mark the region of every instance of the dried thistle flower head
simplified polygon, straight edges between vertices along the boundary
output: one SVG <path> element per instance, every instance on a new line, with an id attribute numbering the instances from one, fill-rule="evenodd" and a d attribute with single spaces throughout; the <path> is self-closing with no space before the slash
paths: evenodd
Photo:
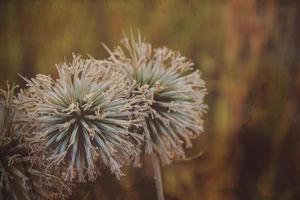
<path id="1" fill-rule="evenodd" d="M 119 46 L 112 51 L 106 47 L 111 57 L 106 61 L 106 65 L 110 65 L 114 69 L 121 71 L 126 74 L 128 79 L 135 83 L 135 94 L 144 94 L 146 98 L 145 102 L 139 104 L 141 112 L 147 112 L 147 117 L 142 121 L 143 133 L 145 140 L 145 146 L 144 150 L 146 154 L 158 154 L 163 164 L 168 164 L 174 159 L 186 158 L 183 146 L 184 142 L 187 147 L 192 147 L 191 139 L 199 135 L 203 130 L 203 125 L 202 116 L 207 107 L 203 102 L 204 97 L 206 94 L 205 82 L 201 79 L 199 71 L 192 68 L 193 63 L 179 53 L 171 50 L 165 47 L 153 49 L 150 44 L 143 42 L 139 34 L 136 41 L 132 35 L 130 39 L 126 38 L 122 40 L 123 46 Z"/>
<path id="2" fill-rule="evenodd" d="M 125 98 L 127 85 L 118 75 L 115 76 L 106 72 L 106 76 L 103 69 L 101 77 L 94 75 L 96 63 L 91 59 L 83 59 L 75 54 L 71 63 L 66 63 L 57 66 L 58 74 L 58 79 L 54 80 L 47 76 L 39 75 L 35 78 L 28 81 L 31 91 L 37 95 L 32 95 L 33 110 L 37 126 L 34 138 L 32 139 L 44 147 L 44 151 L 49 153 L 50 166 L 60 166 L 65 169 L 64 176 L 65 180 L 83 182 L 87 180 L 92 181 L 99 175 L 99 167 L 107 167 L 118 176 L 121 175 L 120 168 L 129 157 L 137 153 L 137 149 L 133 145 L 132 141 L 139 140 L 139 136 L 127 131 L 133 121 L 129 120 L 131 113 L 130 104 L 128 98 Z M 99 71 L 102 66 L 97 66 Z M 108 74 L 111 79 L 107 78 Z"/>
<path id="3" fill-rule="evenodd" d="M 34 164 L 37 158 L 33 156 L 29 146 L 24 140 L 21 133 L 16 119 L 18 102 L 14 95 L 15 86 L 10 87 L 9 84 L 7 91 L 1 89 L 0 92 L 0 199 L 28 200 L 35 199 L 51 199 L 55 197 L 64 197 L 61 195 L 68 194 L 65 192 L 70 192 L 63 182 L 56 177 L 42 171 L 35 167 Z"/>

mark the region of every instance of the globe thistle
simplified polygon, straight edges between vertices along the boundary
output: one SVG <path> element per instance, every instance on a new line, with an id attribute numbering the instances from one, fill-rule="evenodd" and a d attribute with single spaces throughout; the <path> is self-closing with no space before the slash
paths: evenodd
<path id="1" fill-rule="evenodd" d="M 181 159 L 185 158 L 185 154 L 183 144 L 187 147 L 192 147 L 191 139 L 197 137 L 203 130 L 203 124 L 202 115 L 205 113 L 207 106 L 202 102 L 206 94 L 205 82 L 201 79 L 199 70 L 193 69 L 193 63 L 179 53 L 171 50 L 165 47 L 161 48 L 152 48 L 150 44 L 143 42 L 140 35 L 139 35 L 136 41 L 132 35 L 130 39 L 126 38 L 122 40 L 122 46 L 118 46 L 112 52 L 106 47 L 111 57 L 103 63 L 118 71 L 125 73 L 127 77 L 135 86 L 135 94 L 144 95 L 146 100 L 139 104 L 141 113 L 146 113 L 147 115 L 141 123 L 142 129 L 142 133 L 145 139 L 144 150 L 145 154 L 157 154 L 164 165 L 175 159 Z"/>
<path id="2" fill-rule="evenodd" d="M 34 141 L 40 144 L 48 154 L 49 165 L 60 167 L 60 169 L 66 169 L 63 174 L 66 181 L 73 181 L 84 182 L 87 180 L 92 181 L 100 174 L 99 167 L 108 167 L 112 172 L 118 176 L 122 174 L 120 169 L 123 164 L 139 151 L 132 143 L 140 140 L 140 136 L 136 134 L 129 132 L 128 129 L 134 122 L 129 120 L 132 113 L 130 100 L 126 99 L 127 91 L 127 83 L 117 74 L 111 74 L 104 68 L 97 66 L 93 59 L 83 59 L 75 54 L 71 63 L 65 63 L 57 66 L 58 74 L 58 80 L 53 80 L 50 76 L 38 75 L 37 77 L 27 81 L 31 90 L 36 95 L 32 95 L 33 110 L 37 125 L 37 129 L 34 134 Z M 101 76 L 94 76 L 96 67 L 101 73 Z"/>
<path id="3" fill-rule="evenodd" d="M 0 199 L 28 200 L 37 199 L 50 199 L 58 197 L 63 197 L 69 192 L 69 188 L 58 178 L 45 172 L 33 164 L 39 159 L 33 156 L 30 146 L 26 143 L 24 138 L 23 138 L 19 128 L 19 124 L 16 119 L 18 114 L 18 102 L 14 95 L 15 86 L 11 87 L 8 85 L 7 91 L 1 89 L 0 92 Z"/>

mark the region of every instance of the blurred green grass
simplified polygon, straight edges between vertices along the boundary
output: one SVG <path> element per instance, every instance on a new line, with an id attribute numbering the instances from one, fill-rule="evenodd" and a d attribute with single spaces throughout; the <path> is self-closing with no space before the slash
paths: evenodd
<path id="1" fill-rule="evenodd" d="M 202 73 L 202 78 L 206 80 L 209 93 L 206 101 L 210 108 L 205 118 L 205 133 L 194 142 L 194 148 L 188 151 L 189 156 L 203 150 L 204 156 L 189 162 L 178 162 L 164 168 L 164 184 L 167 199 L 243 200 L 278 199 L 283 200 L 300 199 L 300 116 L 299 112 L 300 94 L 300 28 L 297 20 L 300 16 L 300 7 L 298 1 L 290 1 L 268 0 L 264 1 L 244 0 L 211 1 L 205 0 L 165 0 L 149 1 L 145 0 L 77 1 L 60 1 L 56 0 L 40 1 L 0 1 L 0 85 L 4 86 L 6 80 L 24 85 L 17 73 L 30 78 L 39 73 L 55 75 L 55 65 L 71 58 L 72 51 L 86 56 L 91 55 L 96 58 L 102 58 L 108 56 L 100 42 L 112 47 L 119 43 L 123 32 L 139 29 L 143 36 L 156 47 L 165 46 L 177 50 L 193 60 Z M 80 185 L 71 199 L 155 199 L 154 183 L 152 179 L 152 170 L 147 161 L 142 169 L 126 169 L 127 175 L 119 182 L 107 173 L 92 184 Z"/>

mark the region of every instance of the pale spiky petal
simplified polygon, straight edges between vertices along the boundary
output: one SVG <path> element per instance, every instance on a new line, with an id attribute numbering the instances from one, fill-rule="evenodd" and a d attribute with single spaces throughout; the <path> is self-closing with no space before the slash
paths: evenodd
<path id="1" fill-rule="evenodd" d="M 164 164 L 170 163 L 174 159 L 180 159 L 186 157 L 183 146 L 184 142 L 187 147 L 191 147 L 191 139 L 199 135 L 203 130 L 203 125 L 202 116 L 207 107 L 203 102 L 204 97 L 206 94 L 205 82 L 200 78 L 200 71 L 192 69 L 193 63 L 179 53 L 171 50 L 165 47 L 153 49 L 150 44 L 143 42 L 140 36 L 135 41 L 132 35 L 131 39 L 126 38 L 122 40 L 123 46 L 119 46 L 112 51 L 107 48 L 111 56 L 105 64 L 118 71 L 126 73 L 128 79 L 135 84 L 135 89 L 136 93 L 145 95 L 145 101 L 139 105 L 143 112 L 147 111 L 147 117 L 142 121 L 143 133 L 145 140 L 145 154 L 157 153 Z"/>
<path id="2" fill-rule="evenodd" d="M 38 127 L 35 133 L 34 140 L 42 145 L 47 152 L 51 155 L 49 159 L 51 165 L 60 166 L 67 169 L 64 173 L 65 180 L 83 182 L 87 179 L 91 181 L 95 179 L 99 173 L 99 167 L 106 167 L 110 168 L 112 172 L 119 176 L 121 173 L 120 168 L 127 159 L 138 151 L 130 141 L 139 137 L 139 136 L 129 132 L 128 129 L 132 123 L 129 119 L 131 115 L 129 100 L 123 95 L 126 95 L 126 82 L 121 80 L 115 81 L 111 79 L 119 79 L 120 77 L 110 74 L 111 80 L 102 74 L 102 76 L 93 76 L 96 63 L 91 59 L 83 59 L 79 56 L 74 55 L 72 63 L 59 65 L 57 66 L 58 72 L 58 79 L 54 80 L 49 77 L 40 75 L 31 80 L 27 80 L 31 89 L 36 94 L 32 100 L 34 105 L 34 110 Z"/>
<path id="3" fill-rule="evenodd" d="M 43 171 L 35 165 L 37 158 L 31 155 L 32 153 L 28 144 L 24 140 L 23 135 L 20 131 L 19 126 L 20 125 L 16 120 L 18 102 L 14 96 L 14 91 L 16 86 L 11 87 L 8 85 L 7 91 L 3 90 L 0 90 L 1 97 L 0 100 L 0 199 L 26 200 L 37 199 L 37 200 L 44 199 L 50 199 L 63 196 L 66 192 L 70 192 L 63 182 L 58 178 Z"/>

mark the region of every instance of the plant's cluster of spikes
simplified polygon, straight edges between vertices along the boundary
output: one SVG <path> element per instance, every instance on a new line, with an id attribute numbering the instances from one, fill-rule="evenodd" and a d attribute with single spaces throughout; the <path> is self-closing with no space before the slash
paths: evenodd
<path id="1" fill-rule="evenodd" d="M 66 169 L 64 175 L 66 181 L 76 181 L 83 182 L 87 180 L 92 181 L 99 175 L 99 167 L 107 167 L 119 177 L 121 173 L 120 167 L 133 156 L 139 153 L 139 149 L 135 147 L 134 143 L 138 143 L 142 138 L 140 135 L 132 133 L 127 129 L 134 125 L 134 121 L 130 120 L 134 114 L 132 111 L 131 100 L 128 96 L 127 91 L 129 86 L 127 82 L 123 80 L 121 75 L 116 73 L 112 74 L 106 73 L 106 76 L 95 76 L 94 69 L 98 68 L 98 73 L 106 71 L 100 68 L 93 59 L 83 59 L 79 56 L 74 55 L 72 63 L 66 63 L 57 66 L 58 74 L 58 79 L 54 80 L 49 77 L 40 75 L 36 78 L 27 81 L 32 91 L 36 94 L 32 101 L 36 118 L 37 126 L 32 140 L 42 143 L 45 152 L 50 152 L 49 165 L 62 166 Z"/>
<path id="2" fill-rule="evenodd" d="M 23 137 L 22 133 L 23 129 L 19 129 L 20 122 L 17 120 L 18 110 L 17 112 L 18 103 L 17 99 L 14 95 L 15 86 L 10 87 L 8 84 L 8 90 L 0 90 L 0 199 L 9 199 L 16 200 L 23 199 L 27 200 L 38 199 L 36 200 L 45 199 L 63 198 L 71 191 L 60 179 L 44 170 L 41 170 L 40 166 L 35 165 L 39 157 L 32 156 L 31 149 Z"/>
<path id="3" fill-rule="evenodd" d="M 56 197 L 57 193 L 65 194 L 69 192 L 67 187 L 58 177 L 69 183 L 76 182 L 94 181 L 100 174 L 102 168 L 107 168 L 118 177 L 122 175 L 121 168 L 124 164 L 139 164 L 144 154 L 157 155 L 163 164 L 168 164 L 175 160 L 185 159 L 185 148 L 193 146 L 191 140 L 203 132 L 203 126 L 202 115 L 206 112 L 207 106 L 202 102 L 206 94 L 205 82 L 201 79 L 199 71 L 193 69 L 193 63 L 179 53 L 166 48 L 152 48 L 150 44 L 144 42 L 139 35 L 136 41 L 133 36 L 122 40 L 122 45 L 111 51 L 106 47 L 110 55 L 108 59 L 98 60 L 91 58 L 84 59 L 80 56 L 74 54 L 72 62 L 57 65 L 58 76 L 56 80 L 48 76 L 40 74 L 30 79 L 24 78 L 28 87 L 20 91 L 16 98 L 13 94 L 14 87 L 2 92 L 0 129 L 1 133 L 0 148 L 0 191 L 2 197 L 12 194 L 12 199 L 34 199 L 31 195 L 36 195 L 36 199 Z M 49 192 L 54 195 L 49 197 Z"/>
<path id="4" fill-rule="evenodd" d="M 179 53 L 171 50 L 165 47 L 153 49 L 150 44 L 143 42 L 139 35 L 136 41 L 132 35 L 131 39 L 125 38 L 122 42 L 123 46 L 118 46 L 112 52 L 106 47 L 111 57 L 106 61 L 105 65 L 117 70 L 127 75 L 127 79 L 135 85 L 135 94 L 141 94 L 145 96 L 145 101 L 140 104 L 141 112 L 146 113 L 146 117 L 141 122 L 145 145 L 143 150 L 147 154 L 158 154 L 163 164 L 169 164 L 172 160 L 185 158 L 183 144 L 185 143 L 186 147 L 192 147 L 191 139 L 199 135 L 203 130 L 203 126 L 202 115 L 206 112 L 207 106 L 202 102 L 206 93 L 205 82 L 201 79 L 199 71 L 193 69 L 193 63 Z"/>

